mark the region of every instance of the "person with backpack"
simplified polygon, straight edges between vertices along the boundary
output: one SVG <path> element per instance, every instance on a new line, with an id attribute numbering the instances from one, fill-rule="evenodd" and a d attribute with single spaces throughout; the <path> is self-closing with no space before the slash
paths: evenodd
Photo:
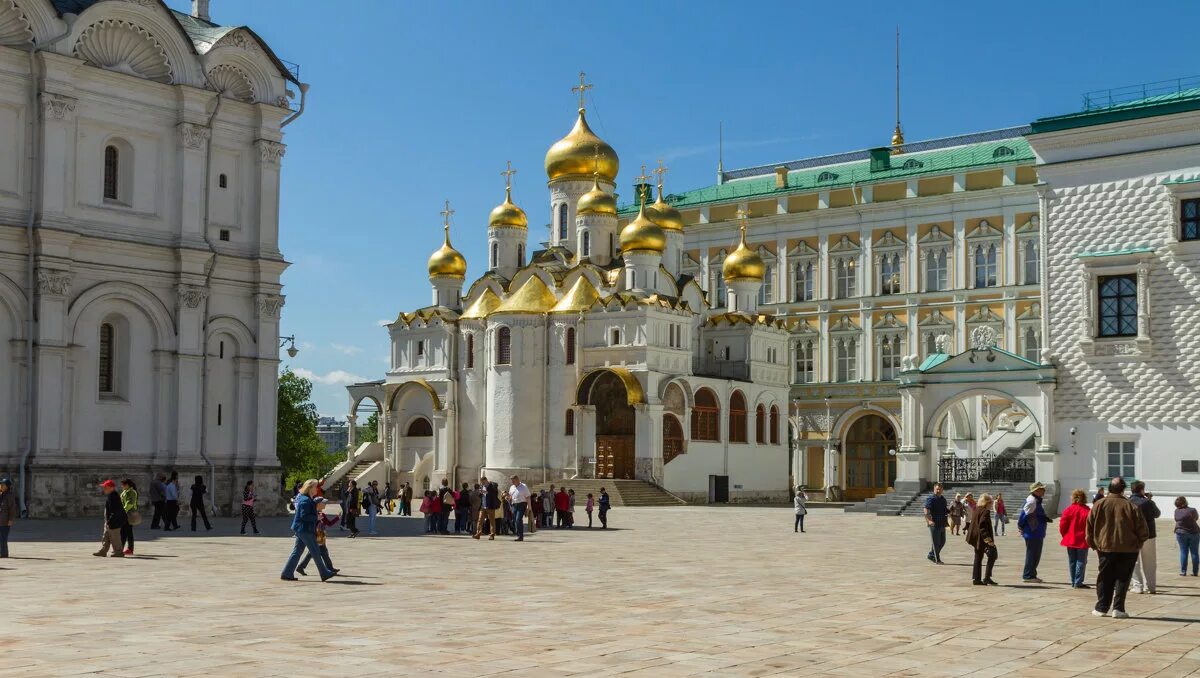
<path id="1" fill-rule="evenodd" d="M 362 493 L 362 498 L 363 510 L 367 513 L 368 519 L 368 534 L 373 536 L 378 534 L 375 528 L 376 520 L 381 504 L 377 481 L 370 481 L 367 487 Z"/>
<path id="2" fill-rule="evenodd" d="M 120 483 L 121 488 L 120 499 L 127 516 L 126 522 L 121 528 L 121 542 L 124 547 L 123 555 L 134 555 L 134 539 L 133 528 L 135 524 L 140 523 L 140 514 L 138 510 L 139 498 L 135 483 L 131 478 L 125 478 Z"/>
<path id="3" fill-rule="evenodd" d="M 351 532 L 350 538 L 355 538 L 359 533 L 356 522 L 361 510 L 361 494 L 355 480 L 350 480 L 346 489 L 343 499 L 343 509 L 345 514 L 343 521 L 347 529 Z"/>
<path id="4" fill-rule="evenodd" d="M 437 530 L 440 534 L 446 535 L 450 534 L 449 529 L 449 519 L 450 513 L 454 510 L 455 500 L 453 491 L 449 484 L 448 478 L 443 478 L 441 482 L 441 486 L 438 491 L 439 507 Z"/>

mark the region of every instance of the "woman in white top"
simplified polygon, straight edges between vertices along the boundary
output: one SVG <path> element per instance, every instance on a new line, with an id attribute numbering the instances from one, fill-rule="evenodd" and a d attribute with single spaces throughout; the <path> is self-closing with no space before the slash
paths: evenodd
<path id="1" fill-rule="evenodd" d="M 795 517 L 794 532 L 804 532 L 804 518 L 807 512 L 806 505 L 808 499 L 803 486 L 798 486 L 794 498 L 794 507 Z"/>

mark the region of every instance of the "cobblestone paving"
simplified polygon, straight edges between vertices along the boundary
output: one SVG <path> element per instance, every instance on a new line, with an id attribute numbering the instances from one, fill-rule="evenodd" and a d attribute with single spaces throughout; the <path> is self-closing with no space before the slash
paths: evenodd
<path id="1" fill-rule="evenodd" d="M 152 534 L 143 524 L 136 558 L 95 559 L 100 521 L 24 522 L 13 531 L 12 558 L 0 564 L 0 675 L 227 676 L 365 675 L 387 671 L 398 675 L 739 676 L 1072 676 L 1085 674 L 1183 676 L 1200 672 L 1200 580 L 1176 575 L 1177 551 L 1166 522 L 1159 529 L 1159 595 L 1130 595 L 1130 620 L 1092 618 L 1093 591 L 1068 588 L 1065 549 L 1048 542 L 1041 571 L 1046 585 L 1018 584 L 1023 547 L 1018 536 L 999 539 L 998 587 L 973 587 L 969 575 L 969 549 L 959 538 L 950 537 L 945 567 L 925 561 L 926 535 L 921 521 L 818 510 L 810 514 L 808 534 L 794 534 L 787 508 L 682 508 L 614 509 L 611 530 L 540 531 L 522 543 L 421 536 L 421 519 L 381 518 L 381 536 L 350 540 L 335 531 L 329 542 L 334 561 L 346 576 L 322 584 L 314 572 L 302 582 L 280 582 L 279 572 L 290 547 L 284 519 L 266 520 L 263 537 L 239 536 L 233 519 L 218 519 L 213 533 Z"/>

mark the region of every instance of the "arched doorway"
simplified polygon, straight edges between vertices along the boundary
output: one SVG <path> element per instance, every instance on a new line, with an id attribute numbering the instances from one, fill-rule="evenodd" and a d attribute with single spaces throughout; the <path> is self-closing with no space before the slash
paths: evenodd
<path id="1" fill-rule="evenodd" d="M 596 408 L 596 478 L 631 479 L 635 478 L 635 409 L 630 405 L 626 386 L 622 379 L 609 370 L 597 375 L 588 394 L 588 403 Z"/>
<path id="2" fill-rule="evenodd" d="M 678 418 L 674 414 L 667 413 L 663 415 L 663 461 L 664 465 L 669 463 L 678 456 L 684 453 L 683 445 L 684 437 L 682 426 Z"/>
<path id="3" fill-rule="evenodd" d="M 855 421 L 847 432 L 844 446 L 846 483 L 844 495 L 846 499 L 856 501 L 866 499 L 885 492 L 894 485 L 896 474 L 896 461 L 890 451 L 897 449 L 897 434 L 891 423 L 879 415 L 868 414 Z"/>

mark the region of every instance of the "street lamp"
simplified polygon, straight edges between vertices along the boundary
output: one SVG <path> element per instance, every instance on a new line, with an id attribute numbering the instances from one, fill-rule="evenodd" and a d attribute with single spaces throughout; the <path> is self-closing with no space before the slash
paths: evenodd
<path id="1" fill-rule="evenodd" d="M 281 348 L 287 345 L 287 353 L 290 358 L 295 358 L 299 351 L 295 344 L 295 339 L 294 335 L 286 337 L 280 337 L 280 343 L 279 347 Z"/>

